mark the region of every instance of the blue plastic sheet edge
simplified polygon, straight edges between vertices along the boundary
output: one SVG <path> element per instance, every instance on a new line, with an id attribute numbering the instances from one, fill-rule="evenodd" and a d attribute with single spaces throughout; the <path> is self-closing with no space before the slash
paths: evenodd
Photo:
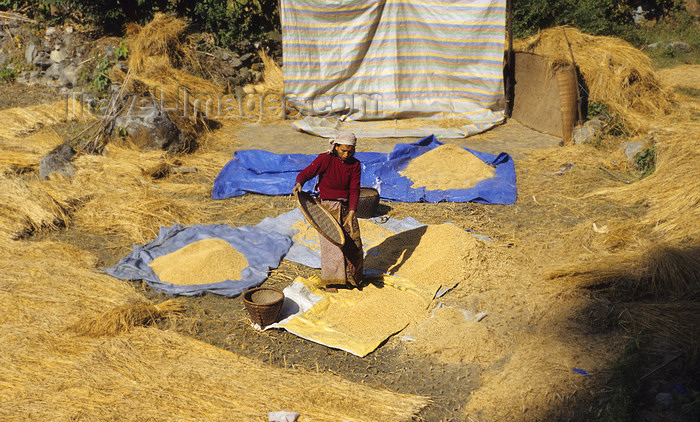
<path id="1" fill-rule="evenodd" d="M 123 280 L 134 280 L 141 279 L 155 290 L 173 296 L 195 296 L 207 293 L 213 293 L 229 297 L 233 297 L 261 284 L 267 277 L 269 270 L 277 267 L 291 245 L 291 238 L 278 233 L 270 232 L 253 226 L 232 227 L 224 224 L 183 226 L 175 222 L 172 227 L 161 227 L 157 237 L 144 245 L 134 245 L 131 253 L 119 261 L 115 266 L 103 269 L 106 273 Z M 241 271 L 241 280 L 228 280 L 216 283 L 196 285 L 177 285 L 161 281 L 148 265 L 156 258 L 173 252 L 193 242 L 208 238 L 217 238 L 225 240 L 246 257 L 249 266 Z"/>
<path id="2" fill-rule="evenodd" d="M 374 187 L 379 190 L 381 199 L 402 202 L 472 202 L 510 205 L 514 204 L 517 198 L 516 178 L 514 161 L 508 154 L 503 153 L 496 155 L 463 148 L 495 168 L 495 177 L 481 181 L 475 186 L 469 189 L 437 190 L 411 189 L 412 181 L 398 173 L 405 168 L 410 160 L 426 152 L 443 144 L 432 135 L 413 143 L 407 144 L 397 144 L 392 152 L 388 154 L 368 152 L 359 152 L 355 155 L 362 164 L 362 186 Z M 232 160 L 224 166 L 215 180 L 212 193 L 214 199 L 224 199 L 250 193 L 270 195 L 282 195 L 291 194 L 297 174 L 312 162 L 316 155 L 296 154 L 279 154 L 258 150 L 245 150 L 236 152 Z M 315 185 L 315 179 L 305 183 L 304 190 L 311 191 Z"/>

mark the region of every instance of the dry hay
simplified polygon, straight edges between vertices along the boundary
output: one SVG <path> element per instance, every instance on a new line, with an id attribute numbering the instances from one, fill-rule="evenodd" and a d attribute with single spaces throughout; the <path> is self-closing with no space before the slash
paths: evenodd
<path id="1" fill-rule="evenodd" d="M 430 286 L 439 285 L 451 287 L 460 282 L 468 282 L 474 276 L 481 261 L 482 242 L 467 232 L 451 224 L 442 224 L 421 227 L 405 231 L 388 238 L 373 248 L 377 253 L 369 252 L 364 264 L 365 268 L 379 271 L 383 273 L 392 274 L 405 278 L 419 285 Z"/>
<path id="2" fill-rule="evenodd" d="M 310 420 L 391 421 L 408 420 L 428 402 L 425 398 L 372 389 L 345 381 L 336 376 L 270 367 L 175 333 L 153 328 L 136 327 L 117 336 L 95 338 L 77 335 L 69 329 L 79 321 L 111 315 L 108 311 L 144 301 L 129 283 L 117 280 L 95 270 L 97 259 L 87 252 L 64 244 L 47 242 L 13 242 L 0 250 L 0 270 L 3 274 L 3 287 L 0 291 L 0 319 L 3 329 L 0 333 L 0 394 L 0 419 L 165 420 L 221 420 L 225 419 L 256 420 L 273 411 L 284 409 L 297 411 Z"/>
<path id="3" fill-rule="evenodd" d="M 129 48 L 129 66 L 135 73 L 139 74 L 150 68 L 154 64 L 160 64 L 169 67 L 178 67 L 192 60 L 191 56 L 187 53 L 181 40 L 187 25 L 184 21 L 166 15 L 162 13 L 156 13 L 152 21 L 142 27 L 133 23 L 127 24 L 127 44 Z"/>
<path id="4" fill-rule="evenodd" d="M 284 90 L 284 83 L 283 70 L 273 59 L 268 56 L 264 50 L 260 50 L 258 53 L 263 63 L 263 68 L 261 81 L 255 84 L 249 84 L 244 87 L 244 91 L 249 94 L 264 94 L 271 93 L 282 94 Z"/>
<path id="5" fill-rule="evenodd" d="M 70 198 L 56 193 L 65 181 L 59 177 L 41 184 L 36 180 L 26 181 L 19 176 L 10 174 L 0 178 L 0 236 L 9 239 L 16 239 L 37 230 L 45 228 L 54 229 L 60 226 L 65 226 L 70 220 L 72 205 Z"/>
<path id="6" fill-rule="evenodd" d="M 574 59 L 588 87 L 592 100 L 603 103 L 620 116 L 631 130 L 641 132 L 647 128 L 648 116 L 658 116 L 670 111 L 671 97 L 661 86 L 652 69 L 650 58 L 625 41 L 612 37 L 587 35 L 572 27 L 556 27 L 544 30 L 534 36 L 516 41 L 513 46 L 515 50 L 534 53 L 548 58 L 556 66 L 572 64 L 572 58 L 567 40 L 570 44 Z"/>
<path id="7" fill-rule="evenodd" d="M 80 335 L 93 337 L 112 336 L 127 332 L 136 326 L 151 325 L 158 321 L 168 317 L 184 313 L 185 309 L 185 305 L 181 302 L 177 300 L 169 300 L 156 305 L 144 303 L 126 305 L 120 306 L 97 315 L 85 317 L 68 328 Z"/>
<path id="8" fill-rule="evenodd" d="M 408 343 L 408 347 L 426 355 L 432 356 L 444 362 L 451 363 L 469 363 L 488 364 L 501 357 L 502 353 L 513 343 L 512 338 L 504 336 L 497 332 L 485 322 L 477 322 L 473 320 L 467 320 L 462 310 L 451 307 L 443 307 L 434 310 L 431 317 L 408 333 L 409 336 L 415 340 Z"/>
<path id="9" fill-rule="evenodd" d="M 42 127 L 73 120 L 89 116 L 76 114 L 76 111 L 80 109 L 81 104 L 73 99 L 46 104 L 42 104 L 26 107 L 22 107 L 0 110 L 0 121 L 4 122 L 0 130 L 0 139 L 5 138 L 14 138 L 23 136 L 42 128 Z"/>
<path id="10" fill-rule="evenodd" d="M 180 69 L 184 66 L 199 68 L 199 63 L 189 48 L 182 41 L 187 24 L 183 21 L 157 12 L 153 20 L 143 27 L 132 23 L 127 26 L 128 45 L 130 50 L 129 65 L 133 82 L 129 82 L 128 88 L 136 93 L 148 92 L 157 100 L 169 108 L 177 107 L 175 111 L 169 111 L 169 116 L 176 121 L 178 127 L 193 137 L 200 128 L 202 115 L 206 113 L 207 100 L 217 103 L 223 92 L 221 88 L 201 78 L 192 75 Z M 117 80 L 124 79 L 123 72 L 114 71 L 114 76 Z M 202 125 L 205 130 L 208 126 Z"/>
<path id="11" fill-rule="evenodd" d="M 405 169 L 398 173 L 408 178 L 414 183 L 410 186 L 414 189 L 424 187 L 429 190 L 469 189 L 481 181 L 495 176 L 495 171 L 493 167 L 485 163 L 470 152 L 452 144 L 444 144 L 425 153 L 411 160 Z"/>
<path id="12" fill-rule="evenodd" d="M 245 256 L 223 239 L 203 239 L 189 244 L 171 253 L 158 257 L 149 265 L 158 276 L 161 281 L 181 285 L 193 285 L 215 283 L 227 280 L 240 280 L 242 270 L 249 266 Z"/>
<path id="13" fill-rule="evenodd" d="M 667 344 L 671 344 L 681 349 L 691 349 L 696 355 L 700 350 L 700 303 L 687 301 L 677 301 L 662 303 L 626 303 L 614 307 L 618 312 L 619 323 L 632 334 L 637 335 L 642 332 L 648 335 L 663 339 L 666 344 L 662 344 L 660 353 L 669 353 Z"/>
<path id="14" fill-rule="evenodd" d="M 700 89 L 700 65 L 680 65 L 675 67 L 658 70 L 656 71 L 656 75 L 661 85 L 667 88 L 680 87 Z"/>
<path id="15" fill-rule="evenodd" d="M 564 412 L 577 398 L 577 394 L 589 398 L 586 388 L 592 386 L 591 379 L 573 371 L 574 368 L 582 369 L 592 375 L 603 369 L 607 362 L 600 358 L 610 355 L 610 346 L 590 338 L 579 341 L 562 341 L 555 335 L 533 334 L 520 341 L 506 357 L 504 367 L 483 374 L 481 387 L 472 393 L 467 403 L 466 412 L 470 420 L 491 420 L 495 421 L 512 420 L 524 421 L 547 420 L 561 420 L 556 416 L 557 408 Z"/>

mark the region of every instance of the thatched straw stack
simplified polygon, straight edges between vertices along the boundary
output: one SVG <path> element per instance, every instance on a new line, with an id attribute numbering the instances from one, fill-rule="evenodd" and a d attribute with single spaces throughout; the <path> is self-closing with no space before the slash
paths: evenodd
<path id="1" fill-rule="evenodd" d="M 76 119 L 89 117 L 87 109 L 81 109 L 82 105 L 78 102 L 72 99 L 50 103 L 31 106 L 6 109 L 0 111 L 0 120 L 3 124 L 0 128 L 0 139 L 5 138 L 15 138 L 19 136 L 26 135 L 43 127 Z"/>
<path id="2" fill-rule="evenodd" d="M 548 58 L 554 67 L 576 63 L 589 89 L 591 100 L 603 103 L 620 116 L 628 128 L 634 132 L 646 130 L 649 116 L 658 116 L 670 111 L 671 97 L 661 86 L 654 74 L 649 57 L 623 40 L 612 37 L 587 35 L 572 27 L 557 27 L 544 30 L 529 38 L 518 40 L 514 43 L 514 50 L 534 53 Z"/>
<path id="3" fill-rule="evenodd" d="M 269 411 L 292 410 L 301 413 L 306 419 L 324 421 L 408 421 L 427 402 L 425 398 L 375 390 L 345 381 L 336 376 L 273 368 L 183 336 L 151 327 L 131 327 L 139 313 L 137 307 L 148 305 L 128 283 L 116 280 L 95 270 L 97 259 L 86 251 L 60 243 L 20 241 L 2 245 L 0 249 L 0 270 L 3 275 L 3 287 L 0 291 L 0 326 L 0 402 L 0 419 L 15 420 L 40 419 L 81 420 L 265 420 Z M 127 319 L 127 331 L 113 336 L 94 337 L 78 335 L 71 329 L 80 321 L 98 321 L 103 318 L 103 335 L 123 329 L 122 319 Z"/>
<path id="4" fill-rule="evenodd" d="M 203 98 L 210 96 L 218 96 L 222 94 L 223 90 L 201 78 L 189 74 L 179 69 L 185 66 L 197 68 L 199 64 L 196 58 L 183 42 L 183 35 L 187 25 L 183 21 L 173 18 L 161 13 L 157 13 L 152 21 L 143 27 L 136 24 L 130 24 L 127 28 L 129 52 L 129 65 L 135 85 L 131 87 L 145 87 L 156 99 L 165 101 L 171 105 L 178 104 L 179 111 L 175 113 L 170 112 L 171 117 L 185 116 L 190 118 L 196 114 L 194 110 L 205 112 L 204 104 L 199 105 L 196 101 L 198 98 L 204 102 Z M 183 92 L 185 88 L 197 96 L 190 94 L 189 98 L 185 99 Z M 119 81 L 120 74 L 116 71 L 113 76 Z M 182 127 L 183 121 L 179 121 L 178 125 Z"/>

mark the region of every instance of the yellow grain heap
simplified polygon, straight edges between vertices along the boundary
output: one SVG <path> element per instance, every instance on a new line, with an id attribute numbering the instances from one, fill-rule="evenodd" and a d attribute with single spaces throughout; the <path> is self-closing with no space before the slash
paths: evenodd
<path id="1" fill-rule="evenodd" d="M 469 152 L 455 145 L 445 144 L 421 155 L 412 160 L 405 169 L 398 173 L 408 178 L 413 182 L 412 188 L 419 188 L 424 187 L 430 190 L 468 189 L 472 187 L 482 180 L 494 177 L 495 169 Z"/>
<path id="2" fill-rule="evenodd" d="M 402 232 L 388 238 L 375 247 L 366 257 L 364 267 L 370 269 L 402 277 L 422 286 L 442 285 L 451 287 L 460 282 L 468 280 L 473 274 L 480 264 L 482 244 L 480 240 L 458 227 L 451 224 L 425 226 Z"/>
<path id="3" fill-rule="evenodd" d="M 249 265 L 244 255 L 239 252 L 227 242 L 221 239 L 212 238 L 194 242 L 172 253 L 158 257 L 150 265 L 162 281 L 182 285 L 193 285 L 214 283 L 229 280 L 241 280 L 241 271 Z"/>

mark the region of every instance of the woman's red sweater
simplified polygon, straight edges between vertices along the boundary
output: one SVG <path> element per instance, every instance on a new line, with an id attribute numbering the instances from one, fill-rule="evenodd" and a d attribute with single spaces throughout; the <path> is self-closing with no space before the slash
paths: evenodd
<path id="1" fill-rule="evenodd" d="M 318 185 L 320 198 L 331 200 L 344 199 L 348 201 L 348 207 L 350 211 L 356 210 L 357 205 L 359 198 L 361 174 L 361 165 L 359 161 L 353 157 L 349 158 L 344 163 L 336 154 L 322 153 L 317 156 L 312 163 L 299 173 L 296 179 L 296 183 L 303 184 L 319 174 L 320 181 Z"/>

